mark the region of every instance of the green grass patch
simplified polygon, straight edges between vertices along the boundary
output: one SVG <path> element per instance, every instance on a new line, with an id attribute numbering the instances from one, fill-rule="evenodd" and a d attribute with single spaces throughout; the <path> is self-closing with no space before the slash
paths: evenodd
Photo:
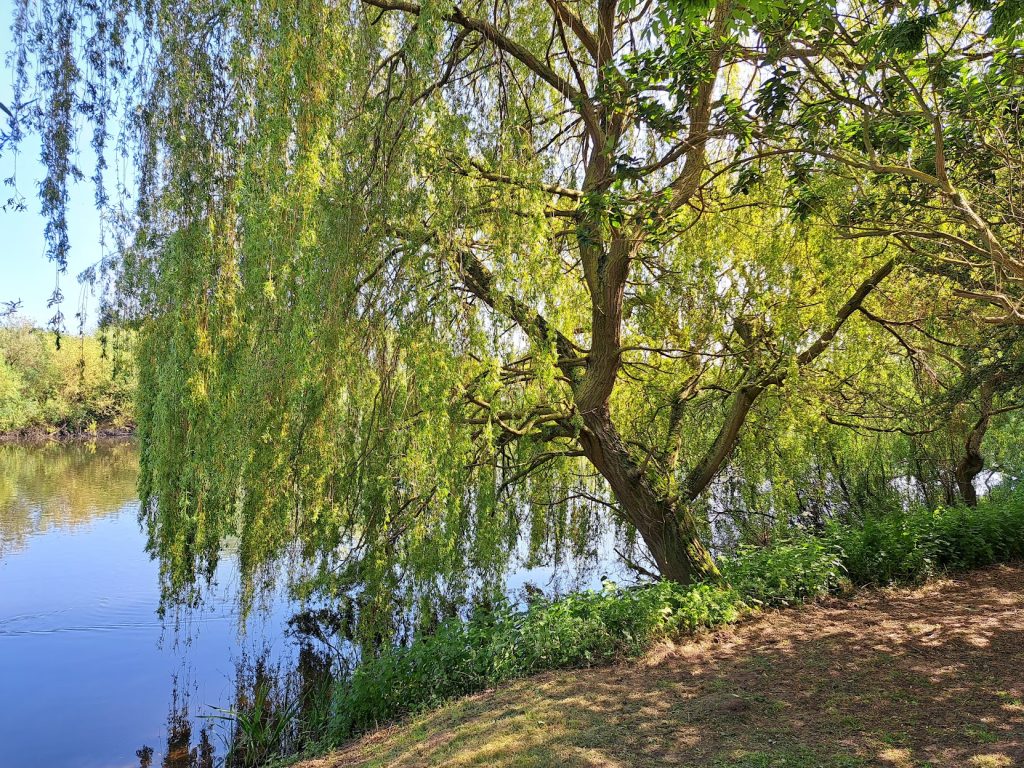
<path id="1" fill-rule="evenodd" d="M 764 548 L 742 548 L 733 556 L 720 559 L 723 583 L 685 586 L 664 582 L 626 589 L 609 583 L 602 589 L 537 602 L 522 611 L 509 606 L 443 624 L 435 633 L 418 638 L 410 646 L 391 649 L 363 663 L 337 685 L 329 732 L 332 741 L 341 741 L 400 716 L 430 708 L 452 698 L 477 692 L 510 680 L 548 670 L 596 665 L 644 653 L 655 642 L 734 622 L 758 607 L 791 605 L 841 592 L 852 585 L 918 583 L 941 571 L 967 569 L 1024 557 L 1024 502 L 1017 496 L 977 507 L 903 512 L 872 518 L 858 525 L 833 524 L 817 535 L 801 534 Z"/>

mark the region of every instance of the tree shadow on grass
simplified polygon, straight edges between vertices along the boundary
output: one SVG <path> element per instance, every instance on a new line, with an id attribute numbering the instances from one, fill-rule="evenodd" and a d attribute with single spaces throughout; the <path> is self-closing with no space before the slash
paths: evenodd
<path id="1" fill-rule="evenodd" d="M 1024 765 L 1024 568 L 1000 567 L 910 590 L 870 590 L 848 600 L 765 614 L 746 623 L 676 646 L 664 646 L 644 659 L 604 668 L 547 673 L 449 706 L 363 738 L 331 757 L 309 763 L 308 768 L 351 766 L 555 766 L 559 768 L 675 766 L 726 768 L 796 767 L 851 768 L 858 766 L 989 768 Z"/>

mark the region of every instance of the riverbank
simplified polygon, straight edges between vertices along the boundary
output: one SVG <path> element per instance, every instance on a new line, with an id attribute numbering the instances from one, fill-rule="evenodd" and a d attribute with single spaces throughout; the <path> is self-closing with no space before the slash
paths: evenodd
<path id="1" fill-rule="evenodd" d="M 883 585 L 917 585 L 947 573 L 967 572 L 990 565 L 1024 561 L 1024 497 L 1014 494 L 987 500 L 977 507 L 901 510 L 849 524 L 834 521 L 814 535 L 806 531 L 763 547 L 740 547 L 735 553 L 718 558 L 722 581 L 686 586 L 664 581 L 626 589 L 609 582 L 599 591 L 578 592 L 554 600 L 538 598 L 521 611 L 508 604 L 446 622 L 407 645 L 385 649 L 335 681 L 328 706 L 306 707 L 315 717 L 301 723 L 306 733 L 318 736 L 304 748 L 328 750 L 385 724 L 444 705 L 451 701 L 553 670 L 596 667 L 643 655 L 664 640 L 679 641 L 696 633 L 736 622 L 752 613 L 850 594 L 853 588 Z"/>
<path id="2" fill-rule="evenodd" d="M 386 766 L 530 766 L 587 767 L 707 766 L 711 768 L 852 768 L 860 766 L 995 768 L 1024 765 L 1024 677 L 1020 674 L 1024 636 L 1024 565 L 993 567 L 911 588 L 867 589 L 848 599 L 833 598 L 797 608 L 766 612 L 744 622 L 679 644 L 662 643 L 639 660 L 607 667 L 546 673 L 447 704 L 440 709 L 367 734 L 327 757 L 299 763 L 299 768 L 374 768 Z"/>
<path id="3" fill-rule="evenodd" d="M 0 433 L 0 444 L 27 444 L 58 443 L 71 443 L 88 442 L 96 440 L 125 440 L 133 438 L 136 432 L 134 427 L 125 427 L 111 426 L 88 431 L 70 431 L 59 428 L 48 429 L 38 428 L 26 430 Z"/>

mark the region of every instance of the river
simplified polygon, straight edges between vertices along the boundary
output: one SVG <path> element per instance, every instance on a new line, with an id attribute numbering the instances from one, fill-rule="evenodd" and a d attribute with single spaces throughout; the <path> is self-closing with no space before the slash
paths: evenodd
<path id="1" fill-rule="evenodd" d="M 293 651 L 283 629 L 290 609 L 283 599 L 271 599 L 267 608 L 249 619 L 243 635 L 235 605 L 235 563 L 229 555 L 222 563 L 205 606 L 163 619 L 157 614 L 160 600 L 158 565 L 145 551 L 146 537 L 139 524 L 136 488 L 138 453 L 133 443 L 121 441 L 70 445 L 0 445 L 0 765 L 4 768 L 110 768 L 141 765 L 137 750 L 153 749 L 153 766 L 163 763 L 170 733 L 185 708 L 197 730 L 208 724 L 214 749 L 223 752 L 224 723 L 204 717 L 233 704 L 236 663 L 267 651 L 271 658 L 288 658 Z"/>
<path id="2" fill-rule="evenodd" d="M 233 705 L 238 664 L 259 658 L 289 666 L 297 651 L 284 630 L 296 607 L 277 592 L 242 625 L 237 610 L 237 565 L 230 552 L 225 553 L 202 607 L 160 615 L 159 565 L 146 552 L 146 535 L 139 522 L 137 493 L 138 451 L 134 443 L 122 440 L 75 444 L 0 444 L 0 768 L 137 768 L 141 766 L 190 767 L 188 751 L 205 727 L 218 764 L 227 747 L 227 723 L 212 716 Z M 598 570 L 514 568 L 507 585 L 512 596 L 528 582 L 550 593 L 600 584 Z"/>

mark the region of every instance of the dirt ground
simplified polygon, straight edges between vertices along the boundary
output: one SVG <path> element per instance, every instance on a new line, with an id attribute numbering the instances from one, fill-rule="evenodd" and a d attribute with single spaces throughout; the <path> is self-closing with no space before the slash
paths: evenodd
<path id="1" fill-rule="evenodd" d="M 661 647 L 644 659 L 603 668 L 549 673 L 472 697 L 360 739 L 334 755 L 301 764 L 303 768 L 347 768 L 357 766 L 556 766 L 560 768 L 678 766 L 733 768 L 803 767 L 852 768 L 859 766 L 981 768 L 1024 766 L 1024 566 L 1003 566 L 912 589 L 864 591 L 848 599 L 766 614 L 685 644 Z"/>

